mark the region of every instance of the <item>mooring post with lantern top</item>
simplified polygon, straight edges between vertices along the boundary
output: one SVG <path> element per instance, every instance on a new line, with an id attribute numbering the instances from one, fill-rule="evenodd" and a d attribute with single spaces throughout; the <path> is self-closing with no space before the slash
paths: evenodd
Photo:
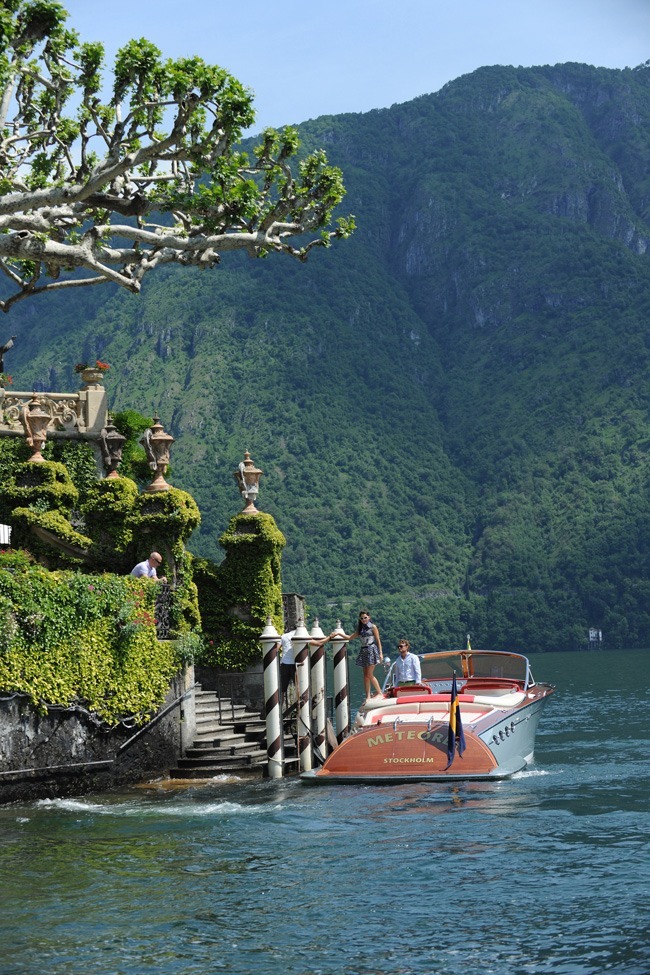
<path id="1" fill-rule="evenodd" d="M 336 740 L 339 744 L 347 737 L 350 731 L 349 680 L 347 642 L 340 620 L 337 620 L 335 629 L 332 636 L 333 656 L 333 675 L 335 706 Z"/>
<path id="2" fill-rule="evenodd" d="M 295 649 L 295 661 L 298 686 L 298 730 L 297 734 L 300 771 L 310 771 L 313 767 L 313 750 L 311 724 L 310 677 L 310 666 L 309 647 L 310 635 L 306 628 L 303 620 L 299 619 L 291 641 Z"/>
<path id="3" fill-rule="evenodd" d="M 268 778 L 280 778 L 284 776 L 284 747 L 280 698 L 279 657 L 280 637 L 272 623 L 271 617 L 268 617 L 266 625 L 260 636 L 260 642 L 263 648 L 263 673 L 267 752 Z"/>
<path id="4" fill-rule="evenodd" d="M 314 750 L 321 763 L 325 761 L 326 755 L 326 682 L 325 653 L 325 643 L 310 646 L 310 674 L 313 741 Z M 312 641 L 325 641 L 325 635 L 320 627 L 318 619 L 315 619 L 310 634 Z"/>

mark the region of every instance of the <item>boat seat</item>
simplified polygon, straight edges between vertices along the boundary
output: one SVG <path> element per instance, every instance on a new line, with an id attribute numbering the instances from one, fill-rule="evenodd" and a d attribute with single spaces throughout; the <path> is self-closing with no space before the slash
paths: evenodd
<path id="1" fill-rule="evenodd" d="M 437 694 L 405 697 L 397 697 L 397 704 L 416 702 L 427 705 L 437 702 L 449 703 L 451 698 L 449 693 L 435 693 Z M 462 705 L 463 702 L 468 703 L 474 701 L 474 694 L 468 694 L 460 693 L 457 698 Z"/>
<path id="2" fill-rule="evenodd" d="M 480 692 L 509 693 L 513 693 L 521 690 L 520 685 L 515 681 L 505 681 L 500 679 L 480 678 L 469 677 L 462 689 L 466 692 Z"/>
<path id="3" fill-rule="evenodd" d="M 430 695 L 434 693 L 432 689 L 427 683 L 416 683 L 410 684 L 406 684 L 398 685 L 387 689 L 387 696 L 393 697 Z"/>
<path id="4" fill-rule="evenodd" d="M 419 703 L 428 702 L 432 700 L 443 700 L 443 695 L 423 694 L 417 694 L 403 695 L 399 694 L 396 698 L 396 703 L 399 705 L 410 703 Z M 449 694 L 445 697 L 449 700 Z"/>

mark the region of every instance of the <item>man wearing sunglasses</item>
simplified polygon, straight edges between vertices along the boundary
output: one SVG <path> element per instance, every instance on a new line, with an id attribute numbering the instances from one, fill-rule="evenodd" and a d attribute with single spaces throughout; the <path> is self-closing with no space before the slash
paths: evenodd
<path id="1" fill-rule="evenodd" d="M 409 684 L 421 683 L 421 667 L 419 658 L 414 654 L 410 652 L 410 644 L 407 640 L 401 639 L 398 644 L 398 650 L 399 656 L 395 663 L 393 671 L 393 682 L 394 686 Z"/>
<path id="2" fill-rule="evenodd" d="M 162 564 L 162 557 L 159 553 L 154 551 L 150 555 L 146 560 L 136 565 L 133 569 L 130 574 L 135 577 L 146 577 L 154 579 L 163 583 L 167 582 L 166 577 L 157 578 L 157 567 Z"/>

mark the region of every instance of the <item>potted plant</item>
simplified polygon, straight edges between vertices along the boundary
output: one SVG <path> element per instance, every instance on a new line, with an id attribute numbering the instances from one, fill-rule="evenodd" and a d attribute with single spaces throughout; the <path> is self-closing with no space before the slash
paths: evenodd
<path id="1" fill-rule="evenodd" d="M 94 364 L 90 364 L 86 362 L 79 362 L 74 367 L 74 372 L 80 374 L 85 385 L 94 384 L 102 384 L 104 375 L 110 367 L 109 364 L 100 360 L 96 360 Z"/>

